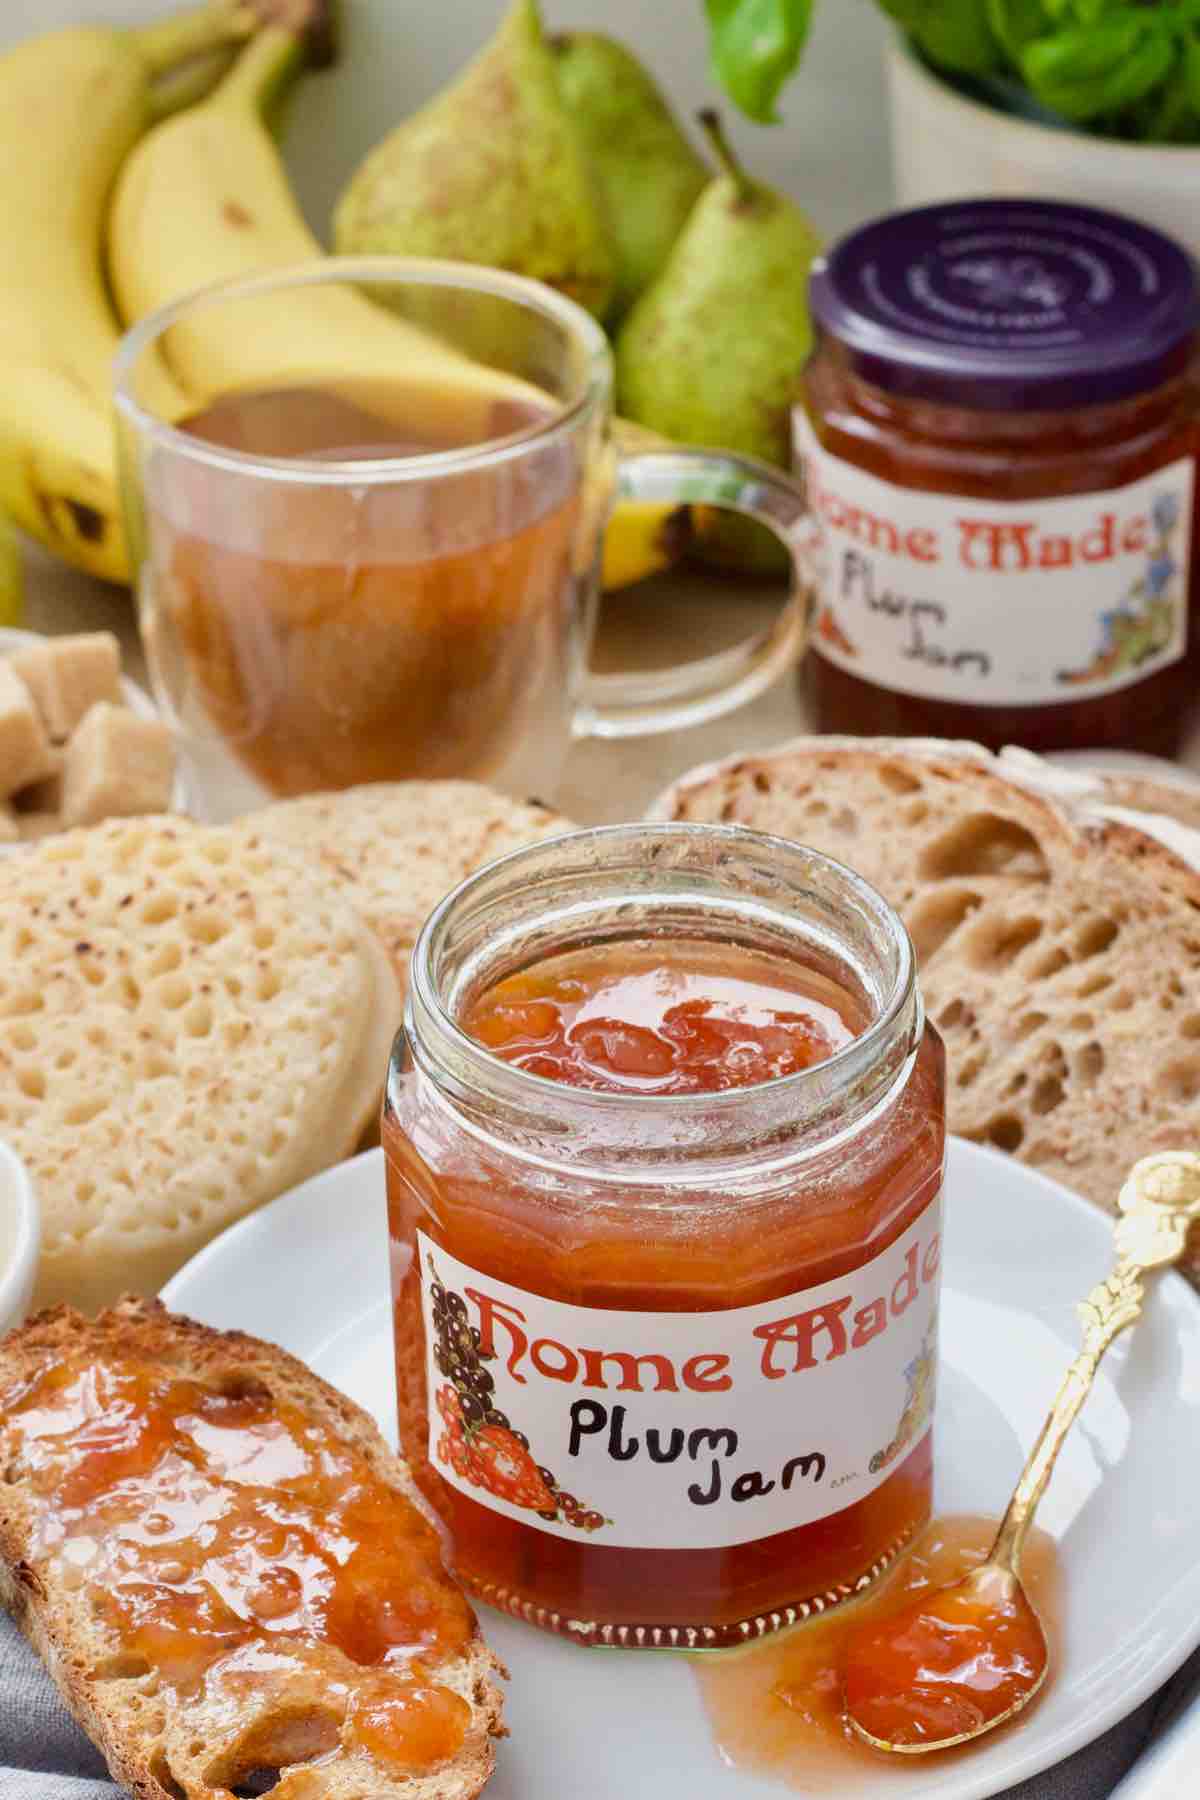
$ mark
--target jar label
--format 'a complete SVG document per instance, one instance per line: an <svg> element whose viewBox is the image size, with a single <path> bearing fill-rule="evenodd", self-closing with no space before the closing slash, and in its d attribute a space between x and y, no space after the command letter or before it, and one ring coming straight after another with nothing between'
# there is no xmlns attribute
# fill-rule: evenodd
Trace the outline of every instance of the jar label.
<svg viewBox="0 0 1200 1800"><path fill-rule="evenodd" d="M1186 456L1122 487L1057 499L995 502L908 489L880 479L822 448L802 407L796 409L793 445L809 502L808 572L816 603L811 647L842 669L895 692L972 705L1046 705L1105 693L1141 680L1186 654L1194 460Z"/></svg>
<svg viewBox="0 0 1200 1800"><path fill-rule="evenodd" d="M475 1271L418 1231L430 1403L429 1460L461 1492L504 1515L563 1537L591 1534L602 1544L643 1548L718 1548L753 1541L841 1512L879 1487L930 1428L934 1394L941 1234L940 1195L889 1248L851 1274L783 1298L723 1311L651 1312L600 1309L550 1300Z"/></svg>

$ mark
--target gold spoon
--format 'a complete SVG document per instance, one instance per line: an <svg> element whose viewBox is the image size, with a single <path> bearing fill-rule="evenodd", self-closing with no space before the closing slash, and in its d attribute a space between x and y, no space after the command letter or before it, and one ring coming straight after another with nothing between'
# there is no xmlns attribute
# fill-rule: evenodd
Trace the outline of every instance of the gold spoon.
<svg viewBox="0 0 1200 1800"><path fill-rule="evenodd" d="M1008 1721L1027 1706L1046 1680L1050 1658L1042 1625L1022 1586L1019 1570L1023 1544L1067 1433L1088 1395L1100 1361L1111 1343L1140 1318L1144 1297L1143 1274L1175 1263L1183 1252L1191 1223L1200 1216L1200 1153L1164 1151L1135 1163L1119 1195L1120 1216L1113 1229L1117 1256L1112 1272L1078 1308L1083 1326L1083 1349L1071 1364L1019 1480L987 1560L957 1584L911 1601L901 1612L862 1628L848 1643L843 1670L845 1713L853 1732L878 1750L919 1755L967 1742Z"/></svg>

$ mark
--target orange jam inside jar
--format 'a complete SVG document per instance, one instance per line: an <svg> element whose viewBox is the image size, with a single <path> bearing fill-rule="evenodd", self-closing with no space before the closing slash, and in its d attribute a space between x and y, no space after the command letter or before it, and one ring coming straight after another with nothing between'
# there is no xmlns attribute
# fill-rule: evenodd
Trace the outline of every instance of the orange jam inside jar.
<svg viewBox="0 0 1200 1800"><path fill-rule="evenodd" d="M419 1485L445 1526L454 1573L478 1597L585 1643L712 1649L769 1633L864 1589L929 1517L944 1136L944 1053L923 1015L908 936L892 909L855 874L806 848L731 827L640 824L573 834L522 850L471 877L433 914L415 948L406 1021L392 1058L384 1120L401 1440Z"/></svg>
<svg viewBox="0 0 1200 1800"><path fill-rule="evenodd" d="M814 268L811 291L816 341L794 417L795 456L809 502L813 630L800 677L817 729L834 733L933 736L1050 751L1112 747L1175 756L1192 721L1200 671L1200 485L1198 481L1200 282L1191 256L1156 230L1111 212L1042 200L971 200L894 213L850 233Z"/></svg>

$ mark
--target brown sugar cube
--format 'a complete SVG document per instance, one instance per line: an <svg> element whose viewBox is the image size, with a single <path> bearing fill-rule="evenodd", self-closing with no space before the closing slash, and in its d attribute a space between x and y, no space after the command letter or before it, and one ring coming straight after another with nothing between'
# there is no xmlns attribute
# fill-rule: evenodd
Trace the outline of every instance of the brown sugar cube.
<svg viewBox="0 0 1200 1800"><path fill-rule="evenodd" d="M8 799L19 790L52 774L55 766L53 749L30 692L8 660L0 660L0 799Z"/></svg>
<svg viewBox="0 0 1200 1800"><path fill-rule="evenodd" d="M61 815L57 812L38 811L21 813L17 818L18 834L22 841L36 841L63 830L63 821Z"/></svg>
<svg viewBox="0 0 1200 1800"><path fill-rule="evenodd" d="M52 772L39 781L28 785L13 796L13 803L17 811L23 813L57 813L61 811L62 801L62 775L65 752L52 745L50 753L53 760Z"/></svg>
<svg viewBox="0 0 1200 1800"><path fill-rule="evenodd" d="M102 702L92 707L68 744L63 768L62 819L64 826L92 824L111 816L130 816L167 810L170 803L174 774L174 748L168 727L157 721L146 720L122 708Z"/></svg>
<svg viewBox="0 0 1200 1800"><path fill-rule="evenodd" d="M19 652L12 659L12 665L30 690L51 740L66 742L92 706L102 701L121 703L119 640L110 632L99 632L52 639Z"/></svg>
<svg viewBox="0 0 1200 1800"><path fill-rule="evenodd" d="M0 844L19 840L19 834L16 816L11 807L0 799Z"/></svg>

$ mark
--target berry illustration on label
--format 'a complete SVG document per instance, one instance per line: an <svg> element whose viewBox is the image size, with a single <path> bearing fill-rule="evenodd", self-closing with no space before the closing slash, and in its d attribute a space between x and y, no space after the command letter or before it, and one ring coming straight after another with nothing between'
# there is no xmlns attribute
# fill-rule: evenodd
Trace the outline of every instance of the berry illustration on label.
<svg viewBox="0 0 1200 1800"><path fill-rule="evenodd" d="M875 1453L869 1464L869 1471L873 1474L888 1466L915 1437L931 1412L935 1392L936 1354L933 1327L926 1334L916 1357L905 1367L904 1374L907 1390L901 1416L892 1439L885 1449Z"/></svg>
<svg viewBox="0 0 1200 1800"><path fill-rule="evenodd" d="M1145 567L1117 608L1101 614L1102 644L1084 668L1060 671L1057 678L1062 684L1077 685L1105 680L1135 669L1169 651L1175 640L1179 598L1174 585L1180 569L1171 541L1180 522L1179 499L1169 491L1157 494L1150 509L1154 536L1147 548Z"/></svg>
<svg viewBox="0 0 1200 1800"><path fill-rule="evenodd" d="M440 1281L432 1258L428 1258L429 1286L435 1341L432 1355L439 1374L445 1378L433 1396L443 1426L435 1444L435 1458L461 1481L480 1488L512 1505L532 1511L545 1521L566 1524L589 1534L612 1522L559 1486L553 1473L535 1462L527 1435L513 1427L508 1417L495 1406L495 1380L486 1365L496 1354L483 1348L480 1331L469 1323L466 1301Z"/></svg>

